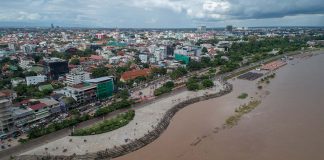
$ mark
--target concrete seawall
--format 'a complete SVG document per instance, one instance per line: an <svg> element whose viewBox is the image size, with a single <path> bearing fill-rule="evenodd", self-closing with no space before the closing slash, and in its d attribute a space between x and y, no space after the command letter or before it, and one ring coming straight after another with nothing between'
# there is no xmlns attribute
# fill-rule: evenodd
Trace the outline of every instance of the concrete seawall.
<svg viewBox="0 0 324 160"><path fill-rule="evenodd" d="M115 158L137 150L149 144L159 137L166 129L170 123L173 116L180 110L185 107L198 102L218 97L225 95L231 92L233 88L232 84L225 82L224 89L216 93L211 94L207 94L186 100L180 102L173 107L166 111L163 117L159 122L154 128L154 129L146 134L142 137L138 139L133 140L126 144L107 149L93 153L87 153L83 155L78 155L74 154L70 156L49 155L23 155L16 157L16 159L23 160L33 160L37 159L41 160L45 159L52 160L71 160L94 159L98 160Z"/></svg>

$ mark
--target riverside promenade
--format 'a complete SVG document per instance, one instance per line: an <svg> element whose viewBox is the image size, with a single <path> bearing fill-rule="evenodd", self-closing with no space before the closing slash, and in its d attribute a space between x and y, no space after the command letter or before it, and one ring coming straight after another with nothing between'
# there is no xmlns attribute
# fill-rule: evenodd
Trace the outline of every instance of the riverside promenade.
<svg viewBox="0 0 324 160"><path fill-rule="evenodd" d="M201 97L205 97L211 95L216 95L221 92L225 94L225 90L230 90L229 84L225 84L218 81L214 81L215 87L205 90L194 92L186 90L165 98L159 99L144 107L135 110L135 117L130 123L125 126L113 131L97 135L83 136L67 136L39 147L35 148L20 155L17 159L35 159L43 157L47 157L63 159L95 159L99 157L104 158L110 158L122 155L140 148L146 145L158 137L166 128L176 111L171 111L174 108L180 109L184 107L184 101L186 104L194 103L205 99L198 99ZM140 144L135 144L144 137L148 138L148 135L152 135L144 142L140 141ZM179 108L179 104L183 105ZM122 150L119 146L123 146ZM111 153L106 152L111 150ZM195 99L193 102L189 101ZM124 146L128 145L128 148ZM133 147L129 146L129 145L133 145ZM172 114L170 114L170 110ZM119 152L115 152L119 150Z"/></svg>

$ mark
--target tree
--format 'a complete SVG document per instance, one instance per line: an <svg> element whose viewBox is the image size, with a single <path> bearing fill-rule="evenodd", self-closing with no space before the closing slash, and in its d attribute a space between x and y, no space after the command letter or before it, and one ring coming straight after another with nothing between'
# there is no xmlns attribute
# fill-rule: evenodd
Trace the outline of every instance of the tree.
<svg viewBox="0 0 324 160"><path fill-rule="evenodd" d="M52 91L51 89L45 89L41 91L43 94L44 95L49 95L53 92Z"/></svg>
<svg viewBox="0 0 324 160"><path fill-rule="evenodd" d="M146 63L145 62L142 66L144 67L142 68L149 68L149 65Z"/></svg>
<svg viewBox="0 0 324 160"><path fill-rule="evenodd" d="M70 60L70 64L75 65L80 65L80 60L78 58L74 58Z"/></svg>
<svg viewBox="0 0 324 160"><path fill-rule="evenodd" d="M27 87L29 87L25 84L19 84L13 89L17 92L18 96L19 96L23 95L27 93Z"/></svg>
<svg viewBox="0 0 324 160"><path fill-rule="evenodd" d="M202 53L207 53L208 51L209 50L205 47L202 48Z"/></svg>
<svg viewBox="0 0 324 160"><path fill-rule="evenodd" d="M24 73L25 77L32 76L37 76L37 73L33 71L28 71Z"/></svg>
<svg viewBox="0 0 324 160"><path fill-rule="evenodd" d="M177 69L170 73L170 77L173 79L176 79L181 77L187 74L187 72L186 68L182 67L178 67Z"/></svg>
<svg viewBox="0 0 324 160"><path fill-rule="evenodd" d="M33 60L34 58L35 63L38 63L43 57L43 55L36 54L38 55L34 54L32 56Z"/></svg>
<svg viewBox="0 0 324 160"><path fill-rule="evenodd" d="M192 71L200 70L202 68L202 64L197 61L190 61L187 67L188 67L189 70Z"/></svg>
<svg viewBox="0 0 324 160"><path fill-rule="evenodd" d="M175 86L174 83L175 82L170 81L166 82L163 86L164 86L168 88L173 88Z"/></svg>
<svg viewBox="0 0 324 160"><path fill-rule="evenodd" d="M153 76L160 75L165 75L167 73L167 69L165 68L158 68L156 67L151 69L151 73Z"/></svg>
<svg viewBox="0 0 324 160"><path fill-rule="evenodd" d="M109 76L110 74L109 69L106 67L99 67L94 69L93 68L91 76L94 78L104 77L105 76Z"/></svg>
<svg viewBox="0 0 324 160"><path fill-rule="evenodd" d="M186 85L188 90L192 91L196 91L199 90L199 84L196 82L187 82Z"/></svg>
<svg viewBox="0 0 324 160"><path fill-rule="evenodd" d="M118 97L116 98L128 99L130 95L129 91L126 89L122 89L124 90L119 91L116 96Z"/></svg>
<svg viewBox="0 0 324 160"><path fill-rule="evenodd" d="M8 78L0 80L0 89L6 88L10 88L11 87L11 83L10 78Z"/></svg>
<svg viewBox="0 0 324 160"><path fill-rule="evenodd" d="M209 88L213 86L214 85L213 81L209 79L206 79L202 81L202 85L206 88Z"/></svg>

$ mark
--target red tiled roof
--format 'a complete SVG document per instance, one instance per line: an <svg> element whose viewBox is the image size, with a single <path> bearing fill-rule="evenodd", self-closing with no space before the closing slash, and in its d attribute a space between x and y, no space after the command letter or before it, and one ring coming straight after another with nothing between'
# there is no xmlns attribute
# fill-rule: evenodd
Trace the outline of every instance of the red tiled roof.
<svg viewBox="0 0 324 160"><path fill-rule="evenodd" d="M148 68L141 70L134 70L125 72L121 75L121 79L126 81L129 80L134 79L141 76L148 76L150 72L150 69L146 69Z"/></svg>
<svg viewBox="0 0 324 160"><path fill-rule="evenodd" d="M104 58L101 56L95 55L91 55L90 59L95 60L102 60Z"/></svg>
<svg viewBox="0 0 324 160"><path fill-rule="evenodd" d="M29 103L29 99L26 99L20 102L19 103L20 105L27 104Z"/></svg>
<svg viewBox="0 0 324 160"><path fill-rule="evenodd" d="M120 50L117 54L117 55L124 56L125 54L125 52L121 51Z"/></svg>
<svg viewBox="0 0 324 160"><path fill-rule="evenodd" d="M0 92L0 97L3 97L7 96L5 93Z"/></svg>
<svg viewBox="0 0 324 160"><path fill-rule="evenodd" d="M47 106L45 103L40 103L36 104L28 107L31 108L33 110L37 110L43 108Z"/></svg>

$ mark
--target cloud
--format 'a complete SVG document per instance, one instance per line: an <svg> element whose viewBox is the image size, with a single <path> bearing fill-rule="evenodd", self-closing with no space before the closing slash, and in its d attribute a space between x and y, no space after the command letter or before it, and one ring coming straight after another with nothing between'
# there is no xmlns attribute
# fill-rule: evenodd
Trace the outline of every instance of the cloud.
<svg viewBox="0 0 324 160"><path fill-rule="evenodd" d="M15 12L4 14L0 14L0 20L12 20L12 19L20 21L27 20L39 20L43 18L39 13L33 13L21 11L17 12Z"/></svg>
<svg viewBox="0 0 324 160"><path fill-rule="evenodd" d="M213 20L236 19L254 19L273 18L277 18L302 14L324 14L324 2L321 0L203 0L205 1L190 0L132 0L132 4L137 7L151 8L167 8L174 11L179 12L185 11L187 15L195 19L208 20L213 19Z"/></svg>
<svg viewBox="0 0 324 160"><path fill-rule="evenodd" d="M245 20L258 19L268 19L288 17L292 17L300 15L311 15L318 16L324 14L324 4L323 0L72 0L1 0L0 13L0 21L22 21L45 22L52 22L66 24L105 26L137 27L143 25L157 25L164 26L166 22L168 26L195 25L194 23L213 22L221 22ZM183 24L174 24L181 21Z"/></svg>

